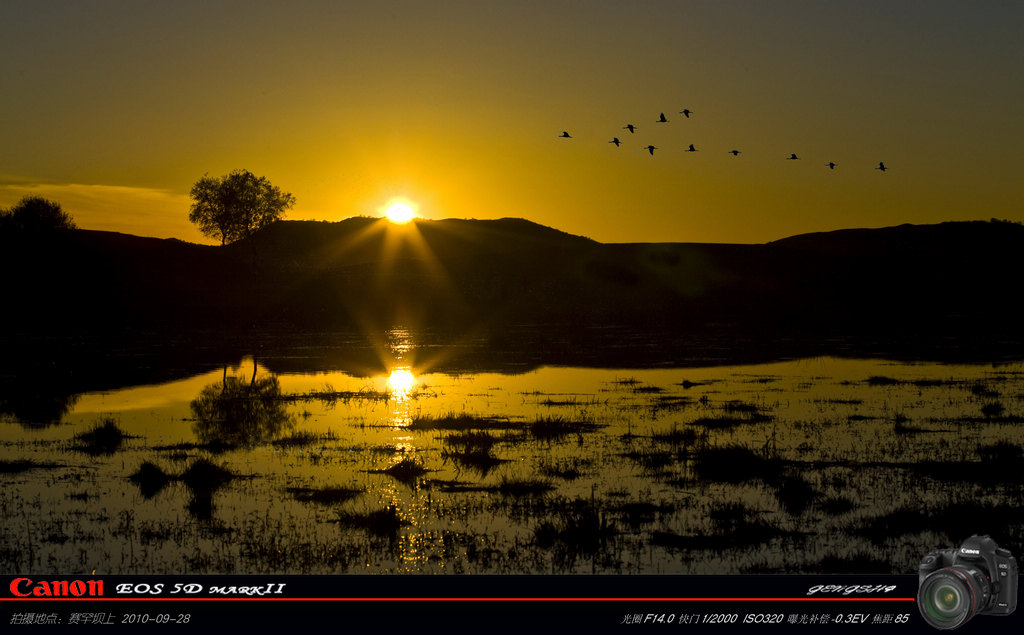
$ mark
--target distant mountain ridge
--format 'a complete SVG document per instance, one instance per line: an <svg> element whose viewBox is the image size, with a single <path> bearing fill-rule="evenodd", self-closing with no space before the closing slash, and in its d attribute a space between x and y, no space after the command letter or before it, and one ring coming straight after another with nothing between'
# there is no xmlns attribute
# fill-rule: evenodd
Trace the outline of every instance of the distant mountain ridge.
<svg viewBox="0 0 1024 635"><path fill-rule="evenodd" d="M338 222L280 221L233 245L218 247L80 229L33 244L6 239L0 262L12 274L6 293L11 308L1 319L9 330L156 328L176 330L234 328L294 329L385 328L395 324L459 330L482 325L543 324L572 329L611 325L685 333L714 330L819 332L824 334L860 331L890 335L921 330L959 334L979 331L1017 333L1017 290L1023 273L1024 225L1002 221L974 221L802 234L764 244L601 243L522 219L418 221L409 226L395 226L381 219L353 218Z"/></svg>
<svg viewBox="0 0 1024 635"><path fill-rule="evenodd" d="M837 253L868 253L897 248L908 243L928 246L933 249L955 249L971 243L985 243L992 247L1019 246L1024 238L1024 224L993 219L989 221L950 221L937 224L921 225L906 224L874 229L845 229L796 235L767 243L771 245Z"/></svg>

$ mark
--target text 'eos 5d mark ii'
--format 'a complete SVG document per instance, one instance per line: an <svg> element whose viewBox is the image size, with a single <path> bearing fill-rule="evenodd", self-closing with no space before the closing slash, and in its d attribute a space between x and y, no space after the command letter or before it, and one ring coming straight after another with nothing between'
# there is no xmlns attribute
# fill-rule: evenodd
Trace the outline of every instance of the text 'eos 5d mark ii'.
<svg viewBox="0 0 1024 635"><path fill-rule="evenodd" d="M1009 615L1015 610L1017 601L1018 566L1015 559L1008 550L1001 548L988 536L974 535L963 542L959 548L933 551L923 558L919 567L919 588L917 603L924 620L935 628L946 630L956 628L977 615Z"/></svg>

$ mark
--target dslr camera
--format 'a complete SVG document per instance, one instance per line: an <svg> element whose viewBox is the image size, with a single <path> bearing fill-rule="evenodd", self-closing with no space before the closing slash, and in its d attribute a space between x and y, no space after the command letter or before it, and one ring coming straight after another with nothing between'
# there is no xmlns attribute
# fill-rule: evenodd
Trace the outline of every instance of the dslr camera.
<svg viewBox="0 0 1024 635"><path fill-rule="evenodd" d="M974 535L963 542L958 548L933 551L923 558L919 567L919 588L917 604L925 621L935 628L946 630L953 629L965 623L975 615L1009 615L1015 610L1017 599L1018 567L1015 559L1008 550L999 547L993 539L986 535Z"/></svg>

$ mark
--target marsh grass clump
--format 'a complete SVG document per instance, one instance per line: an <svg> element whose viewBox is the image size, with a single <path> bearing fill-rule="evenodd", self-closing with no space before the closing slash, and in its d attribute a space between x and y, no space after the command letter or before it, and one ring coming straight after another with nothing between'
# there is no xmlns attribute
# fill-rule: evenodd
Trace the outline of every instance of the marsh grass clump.
<svg viewBox="0 0 1024 635"><path fill-rule="evenodd" d="M708 417L699 417L690 424L708 430L729 430L738 426L768 422L775 418L762 407L736 400L724 402L719 409L726 414Z"/></svg>
<svg viewBox="0 0 1024 635"><path fill-rule="evenodd" d="M752 415L763 412L762 408L754 404L747 403L739 400L730 400L725 402L721 406L722 410L728 413L739 413Z"/></svg>
<svg viewBox="0 0 1024 635"><path fill-rule="evenodd" d="M1002 416L1005 412L1005 408L1002 403L995 401L984 404L981 408L982 415L987 418L996 418Z"/></svg>
<svg viewBox="0 0 1024 635"><path fill-rule="evenodd" d="M660 395L653 401L653 406L658 409L669 410L679 409L693 405L694 401L691 397L679 395Z"/></svg>
<svg viewBox="0 0 1024 635"><path fill-rule="evenodd" d="M285 489L297 500L303 502L311 502L323 505L342 504L362 494L362 490L347 488L336 487L314 488L293 487Z"/></svg>
<svg viewBox="0 0 1024 635"><path fill-rule="evenodd" d="M280 448L305 447L323 441L332 440L331 436L319 434L309 431L297 431L285 437L272 441L270 445Z"/></svg>
<svg viewBox="0 0 1024 635"><path fill-rule="evenodd" d="M414 430L501 430L513 427L510 421L506 418L477 416L467 413L450 413L437 417L429 415L416 416L407 429Z"/></svg>
<svg viewBox="0 0 1024 635"><path fill-rule="evenodd" d="M683 462L689 458L689 454L683 450L633 450L619 455L636 463L645 470L657 473L671 466Z"/></svg>
<svg viewBox="0 0 1024 635"><path fill-rule="evenodd" d="M715 417L701 417L691 422L691 425L703 428L706 430L730 430L737 427L762 422L770 421L772 417L764 415L752 415L748 417L725 416Z"/></svg>
<svg viewBox="0 0 1024 635"><path fill-rule="evenodd" d="M141 465L138 470L129 477L130 481L138 486L143 497L147 499L154 497L157 494L174 478L167 474L157 465L149 461L145 461Z"/></svg>
<svg viewBox="0 0 1024 635"><path fill-rule="evenodd" d="M1024 465L1024 448L1007 441L1002 441L992 444L983 446L978 449L978 455L985 464L986 469L1021 469Z"/></svg>
<svg viewBox="0 0 1024 635"><path fill-rule="evenodd" d="M641 525L653 523L658 516L673 514L676 510L675 506L668 504L657 505L649 502L639 501L635 502L623 503L615 506L613 511L621 515L622 522L630 526L635 528Z"/></svg>
<svg viewBox="0 0 1024 635"><path fill-rule="evenodd" d="M534 532L535 541L540 548L551 549L557 545L567 550L566 556L572 561L572 556L580 554L594 554L600 550L615 536L616 532L603 513L588 501L577 499L572 504L557 512L552 520L545 520L535 527Z"/></svg>
<svg viewBox="0 0 1024 635"><path fill-rule="evenodd" d="M761 513L753 510L739 502L731 502L711 508L707 515L714 528L714 533L696 533L692 535L681 535L666 531L657 531L652 534L651 544L655 546L693 550L710 550L714 551L759 545L776 538L793 535L765 521Z"/></svg>
<svg viewBox="0 0 1024 635"><path fill-rule="evenodd" d="M975 396L983 398L995 398L999 396L998 392L981 383L976 383L971 386L969 390Z"/></svg>
<svg viewBox="0 0 1024 635"><path fill-rule="evenodd" d="M555 488L550 482L536 479L518 478L503 477L495 490L504 496L513 497L539 495L544 494Z"/></svg>
<svg viewBox="0 0 1024 635"><path fill-rule="evenodd" d="M707 517L720 532L731 533L746 525L755 524L761 521L751 521L752 516L760 519L760 515L741 502L728 502L712 507L708 512Z"/></svg>
<svg viewBox="0 0 1024 635"><path fill-rule="evenodd" d="M957 543L967 536L977 532L979 527L991 526L1003 528L1007 536L1018 540L1021 535L1021 524L1007 521L1020 517L1019 507L1012 504L994 505L982 503L956 503L943 507L926 507L920 508L904 507L867 521L853 531L867 538L874 544L882 544L895 537L930 532L936 532L946 537L949 543Z"/></svg>
<svg viewBox="0 0 1024 635"><path fill-rule="evenodd" d="M197 459L177 478L189 488L194 494L211 494L238 476L234 473L206 459Z"/></svg>
<svg viewBox="0 0 1024 635"><path fill-rule="evenodd" d="M550 396L537 402L540 405L546 407L578 407L582 405L589 405L596 404L597 402L596 398L592 398L585 402L581 402L580 397L576 395L572 395L562 399L554 399Z"/></svg>
<svg viewBox="0 0 1024 635"><path fill-rule="evenodd" d="M15 460L11 461L5 460L0 460L0 474L11 474L23 472L32 469L52 469L60 466L53 463L40 463L29 460Z"/></svg>
<svg viewBox="0 0 1024 635"><path fill-rule="evenodd" d="M338 391L330 384L325 384L321 390L313 390L303 396L307 399L319 401L324 403L329 406L333 406L336 402L341 401L345 403L352 401L387 402L393 397L389 391L380 391L369 388L364 388L357 391Z"/></svg>
<svg viewBox="0 0 1024 635"><path fill-rule="evenodd" d="M864 415L858 413L854 413L847 416L847 420L851 422L862 421L877 420L879 417L876 416Z"/></svg>
<svg viewBox="0 0 1024 635"><path fill-rule="evenodd" d="M933 431L916 426L908 425L910 418L902 414L898 414L893 417L893 433L899 435L923 433L924 432L931 432Z"/></svg>
<svg viewBox="0 0 1024 635"><path fill-rule="evenodd" d="M558 460L552 463L545 463L540 466L539 470L541 474L548 477L561 479L567 481L574 481L580 478L584 475L584 470L591 466L592 461L588 459L578 458L571 458Z"/></svg>
<svg viewBox="0 0 1024 635"><path fill-rule="evenodd" d="M610 383L615 385L632 387L641 384L640 380L634 377L629 377L625 378L619 378Z"/></svg>
<svg viewBox="0 0 1024 635"><path fill-rule="evenodd" d="M634 385L631 390L635 394L659 394L664 392L664 388L658 386L650 385Z"/></svg>
<svg viewBox="0 0 1024 635"><path fill-rule="evenodd" d="M216 441L198 444L190 442L185 442L169 445L154 446L153 450L161 452L171 452L177 454L186 453L192 451L203 451L212 454L221 454L233 449L233 446L223 442Z"/></svg>
<svg viewBox="0 0 1024 635"><path fill-rule="evenodd" d="M497 486L484 486L456 480L425 479L422 483L425 488L436 490L440 492L447 493L480 492L493 492L497 491Z"/></svg>
<svg viewBox="0 0 1024 635"><path fill-rule="evenodd" d="M421 476L431 471L425 468L414 460L410 458L406 458L384 469L368 470L369 473L376 473L387 474L400 481L407 484L412 483Z"/></svg>
<svg viewBox="0 0 1024 635"><path fill-rule="evenodd" d="M118 451L125 439L132 438L121 430L114 419L106 418L95 424L89 431L75 435L74 440L78 442L72 449L94 456L105 455L112 455Z"/></svg>
<svg viewBox="0 0 1024 635"><path fill-rule="evenodd" d="M775 495L781 506L790 516L798 516L804 513L819 496L818 492L800 476L783 476L775 488Z"/></svg>
<svg viewBox="0 0 1024 635"><path fill-rule="evenodd" d="M378 402L387 402L393 397L389 391L378 391L371 388L364 388L357 391L337 391L331 384L327 383L320 389L315 389L305 393L279 394L276 399L283 402L305 402L316 401L322 403L329 408L333 408L338 402L349 403L353 401Z"/></svg>
<svg viewBox="0 0 1024 635"><path fill-rule="evenodd" d="M546 416L537 418L529 424L528 429L535 438L542 440L554 440L577 434L594 431L600 427L592 419L586 418L570 418L559 416Z"/></svg>
<svg viewBox="0 0 1024 635"><path fill-rule="evenodd" d="M492 455L490 449L486 447L482 448L469 446L470 447L448 448L442 451L441 456L443 460L451 460L462 466L475 470L484 476L495 467L507 461L499 458Z"/></svg>
<svg viewBox="0 0 1024 635"><path fill-rule="evenodd" d="M448 445L460 448L480 450L489 450L500 440L486 431L466 431L461 433L450 434L444 438L444 442Z"/></svg>
<svg viewBox="0 0 1024 635"><path fill-rule="evenodd" d="M739 445L731 445L719 448L708 448L696 452L693 470L698 480L715 482L738 483L755 479L773 483L779 482L783 469L783 462L776 458L766 457Z"/></svg>
<svg viewBox="0 0 1024 635"><path fill-rule="evenodd" d="M830 496L819 499L815 503L815 507L825 513L831 515L839 515L856 509L857 505L852 499L842 496Z"/></svg>
<svg viewBox="0 0 1024 635"><path fill-rule="evenodd" d="M368 451L375 454L382 454L389 455L402 454L408 451L406 447L393 444L384 444L380 445L371 446Z"/></svg>
<svg viewBox="0 0 1024 635"><path fill-rule="evenodd" d="M873 387L890 386L896 386L902 383L900 380L885 376L871 376L864 382Z"/></svg>
<svg viewBox="0 0 1024 635"><path fill-rule="evenodd" d="M708 442L708 429L698 430L691 426L683 427L673 422L668 431L657 432L651 435L651 438L658 442L668 443L674 446L679 445L691 446L704 445Z"/></svg>
<svg viewBox="0 0 1024 635"><path fill-rule="evenodd" d="M366 530L371 534L382 537L395 537L400 528L411 523L402 519L397 506L391 505L383 509L362 514L350 513L339 513L337 521L344 526Z"/></svg>
<svg viewBox="0 0 1024 635"><path fill-rule="evenodd" d="M684 380L676 384L677 385L682 387L685 389L689 389L693 387L705 385L712 383L708 381L702 382L697 382L688 380Z"/></svg>

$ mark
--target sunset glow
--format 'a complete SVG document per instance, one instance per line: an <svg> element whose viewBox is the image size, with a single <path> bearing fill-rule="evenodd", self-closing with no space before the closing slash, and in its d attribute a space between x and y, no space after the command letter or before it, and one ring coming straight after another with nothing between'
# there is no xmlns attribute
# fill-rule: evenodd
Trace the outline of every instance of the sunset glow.
<svg viewBox="0 0 1024 635"><path fill-rule="evenodd" d="M385 211L385 215L390 222L398 224L405 224L411 221L416 215L415 208L409 203L402 201L394 201L388 205Z"/></svg>
<svg viewBox="0 0 1024 635"><path fill-rule="evenodd" d="M260 3L261 10L239 14L233 3L134 3L118 0L101 3L5 3L0 10L0 66L7 95L1 109L0 208L30 194L55 199L85 228L207 242L187 221L189 188L199 178L245 167L297 198L286 219L336 221L367 214L384 217L389 199L401 196L419 218L521 218L603 242L765 242L804 232L989 218L1020 220L1022 154L1008 140L1024 135L1016 105L1024 101L1024 83L1005 80L1020 72L1022 3L987 3L983 12L965 3L938 3L923 21L917 3L706 2L657 0L646 3L526 3L362 3ZM408 222L409 209L396 207L392 222ZM210 27L241 22L212 39Z"/></svg>

